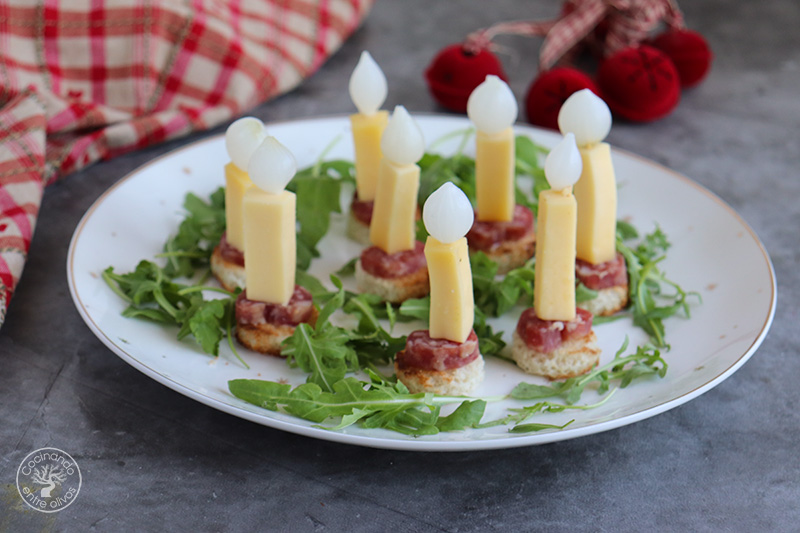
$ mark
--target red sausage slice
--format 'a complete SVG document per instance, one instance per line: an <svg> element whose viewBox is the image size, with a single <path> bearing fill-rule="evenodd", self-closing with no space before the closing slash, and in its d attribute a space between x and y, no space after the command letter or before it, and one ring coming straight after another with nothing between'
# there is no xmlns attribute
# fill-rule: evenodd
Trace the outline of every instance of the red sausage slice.
<svg viewBox="0 0 800 533"><path fill-rule="evenodd" d="M403 277L414 273L423 268L427 267L423 243L416 241L414 249L388 254L381 249L375 246L367 248L362 252L361 259L361 267L368 273L373 276L386 279Z"/></svg>
<svg viewBox="0 0 800 533"><path fill-rule="evenodd" d="M312 295L303 287L296 285L291 298L287 305L274 304L248 299L245 290L238 296L235 305L235 312L237 324L242 325L257 325L267 323L275 325L286 325L295 326L308 320L313 312Z"/></svg>
<svg viewBox="0 0 800 533"><path fill-rule="evenodd" d="M597 290L620 286L628 286L628 278L625 260L621 253L617 253L615 258L610 261L595 265L579 259L576 260L576 276L588 289Z"/></svg>
<svg viewBox="0 0 800 533"><path fill-rule="evenodd" d="M244 257L243 252L229 243L226 237L226 233L223 233L219 246L221 255L224 260L236 264L240 266L244 266Z"/></svg>
<svg viewBox="0 0 800 533"><path fill-rule="evenodd" d="M479 349L478 338L473 330L465 342L459 343L445 339L437 339L431 338L428 330L418 330L413 332L408 336L405 350L397 354L396 359L397 364L400 369L415 368L440 371L463 367L478 358L480 354Z"/></svg>
<svg viewBox="0 0 800 533"><path fill-rule="evenodd" d="M571 321L563 321L543 320L537 317L533 308L528 308L521 314L517 327L517 332L528 347L543 353L549 353L559 348L564 341L585 337L591 330L593 316L590 312L580 308L576 309L576 318Z"/></svg>
<svg viewBox="0 0 800 533"><path fill-rule="evenodd" d="M469 247L477 250L488 251L498 246L504 242L517 241L534 231L534 218L530 209L521 205L516 205L514 211L512 220L508 222L484 222L478 221L477 214L474 223L467 236Z"/></svg>

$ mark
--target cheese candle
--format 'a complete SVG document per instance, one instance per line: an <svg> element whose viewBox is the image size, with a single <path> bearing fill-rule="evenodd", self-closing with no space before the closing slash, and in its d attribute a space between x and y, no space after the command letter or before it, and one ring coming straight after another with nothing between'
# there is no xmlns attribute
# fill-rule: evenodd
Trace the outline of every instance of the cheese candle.
<svg viewBox="0 0 800 533"><path fill-rule="evenodd" d="M428 266L430 285L430 320L429 333L432 338L442 338L461 343L465 342L473 327L474 317L474 308L472 280L467 241L465 237L472 225L474 216L472 206L464 193L451 182L447 182L428 197L423 209L423 220L430 235L425 245L425 254Z"/></svg>
<svg viewBox="0 0 800 533"><path fill-rule="evenodd" d="M582 169L581 157L576 145L574 134L568 133L564 138L548 155L545 164L545 175L552 189L540 192L537 225L537 243L535 255L534 308L536 316L541 319L571 321L576 316L575 297L575 249L577 210L576 201L571 191L572 186L579 179Z"/></svg>
<svg viewBox="0 0 800 533"><path fill-rule="evenodd" d="M467 113L476 128L476 157L475 161L476 181L477 216L480 221L501 221L506 222L512 220L515 204L514 174L515 166L515 144L513 131L511 127L517 117L518 109L515 97L506 83L496 76L488 75L483 83L472 92L468 100Z"/></svg>
<svg viewBox="0 0 800 533"><path fill-rule="evenodd" d="M267 136L266 128L260 120L254 117L244 117L233 122L226 131L225 140L226 149L231 160L225 167L225 181L226 238L229 244L241 251L244 246L242 204L245 191L253 185L247 173L247 168L250 158L255 150Z"/></svg>
<svg viewBox="0 0 800 533"><path fill-rule="evenodd" d="M273 137L268 137L253 153L248 166L248 171L255 186L247 190L244 197L244 248L247 297L252 300L284 305L288 303L294 291L295 283L296 253L296 195L284 189L296 172L296 162L291 152Z"/></svg>
<svg viewBox="0 0 800 533"><path fill-rule="evenodd" d="M352 100L359 112L350 116L355 155L355 165L356 187L358 199L362 201L374 200L381 157L380 139L388 121L388 112L378 110L387 97L387 81L384 74L368 52L364 51L350 78L349 85L349 92Z"/></svg>
<svg viewBox="0 0 800 533"><path fill-rule="evenodd" d="M597 264L612 260L616 255L616 225L617 195L615 177L609 145L603 141L611 128L611 113L606 103L587 88L573 94L564 103L559 113L558 122L562 133L573 132L583 161L583 172L573 191L578 204L576 249L578 258L593 264Z"/></svg>
<svg viewBox="0 0 800 533"><path fill-rule="evenodd" d="M394 111L384 132L381 140L382 156L370 230L370 241L388 254L415 248L415 222L420 170L416 163L424 153L424 141L421 131L416 123L403 106L397 106Z"/></svg>

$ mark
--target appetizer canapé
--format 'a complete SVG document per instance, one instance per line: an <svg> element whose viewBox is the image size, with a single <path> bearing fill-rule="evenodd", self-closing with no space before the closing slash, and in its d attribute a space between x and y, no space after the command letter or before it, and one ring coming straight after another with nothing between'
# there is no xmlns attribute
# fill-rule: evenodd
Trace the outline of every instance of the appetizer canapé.
<svg viewBox="0 0 800 533"><path fill-rule="evenodd" d="M578 207L576 247L576 276L588 288L598 292L598 297L578 304L596 315L611 315L626 306L628 299L628 278L624 258L616 250L617 193L615 175L611 158L610 146L603 141L609 132L611 125L611 114L606 103L587 88L570 96L561 108L558 119L562 133L574 133L581 156L583 167L582 174L574 189Z"/></svg>
<svg viewBox="0 0 800 533"><path fill-rule="evenodd" d="M372 245L364 250L356 265L355 275L359 291L377 294L387 302L400 303L408 299L421 297L428 293L428 272L421 244L415 240L415 226L420 170L416 163L424 154L424 142L420 129L404 107L397 106L382 136L381 145L383 156L379 170L377 187L369 234Z"/></svg>
<svg viewBox="0 0 800 533"><path fill-rule="evenodd" d="M598 363L600 351L591 327L592 313L575 308L575 250L577 207L571 188L581 175L582 164L573 133L569 133L550 153L545 164L545 174L552 189L540 192L538 216L538 239L536 255L533 308L523 312L514 334L512 357L524 371L552 379L568 378L584 373Z"/></svg>
<svg viewBox="0 0 800 533"><path fill-rule="evenodd" d="M496 76L491 75L470 94L467 110L469 117L476 128L476 156L475 161L477 210L474 225L467 235L471 251L481 251L498 264L498 273L503 274L524 264L534 253L535 235L533 215L527 207L515 204L515 140L512 127L518 112L516 101L508 85Z"/></svg>

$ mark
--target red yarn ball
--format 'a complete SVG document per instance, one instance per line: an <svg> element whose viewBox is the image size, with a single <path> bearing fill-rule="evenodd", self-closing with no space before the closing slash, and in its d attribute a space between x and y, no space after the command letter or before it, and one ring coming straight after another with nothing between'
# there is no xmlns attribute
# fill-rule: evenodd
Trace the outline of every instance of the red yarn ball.
<svg viewBox="0 0 800 533"><path fill-rule="evenodd" d="M526 98L526 111L529 122L542 127L558 130L558 115L562 105L567 98L579 90L588 88L596 94L600 93L592 79L586 74L576 69L568 67L558 67L542 73L535 79L529 88Z"/></svg>
<svg viewBox="0 0 800 533"><path fill-rule="evenodd" d="M713 55L707 42L699 33L689 30L669 30L655 37L649 44L665 53L673 62L678 72L682 87L691 87L697 85L706 75L709 71Z"/></svg>
<svg viewBox="0 0 800 533"><path fill-rule="evenodd" d="M645 122L656 120L669 114L678 104L680 97L680 80L677 70L669 57L657 49L647 46L623 48L602 62L597 73L597 81L602 97L613 112L621 117L632 121Z"/></svg>
<svg viewBox="0 0 800 533"><path fill-rule="evenodd" d="M439 104L451 110L464 113L467 108L467 101L471 93L478 85L484 81L487 75L496 75L507 82L507 78L500 62L494 54L488 50L484 49L475 54L464 51L463 44L459 43L448 46L441 50L433 60L425 72L425 77L432 95Z"/></svg>

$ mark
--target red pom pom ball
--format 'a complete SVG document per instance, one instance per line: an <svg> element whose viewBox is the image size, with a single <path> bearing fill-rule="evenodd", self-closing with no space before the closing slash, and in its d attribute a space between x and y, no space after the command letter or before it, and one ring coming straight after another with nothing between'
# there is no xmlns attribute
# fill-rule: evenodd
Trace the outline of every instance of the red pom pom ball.
<svg viewBox="0 0 800 533"><path fill-rule="evenodd" d="M664 52L673 62L678 72L682 87L691 87L697 85L706 75L709 71L713 55L706 41L699 33L688 30L671 30L661 34L651 41L650 45Z"/></svg>
<svg viewBox="0 0 800 533"><path fill-rule="evenodd" d="M487 75L496 75L507 82L501 63L493 53L485 49L473 54L464 50L463 45L459 43L451 45L441 50L426 70L425 75L430 91L437 102L444 107L462 113L466 112L469 95L478 85L484 81Z"/></svg>
<svg viewBox="0 0 800 533"><path fill-rule="evenodd" d="M576 91L588 88L597 95L599 92L593 80L586 74L576 69L567 67L557 67L540 74L531 85L526 96L526 111L529 122L542 127L558 130L558 114L565 100Z"/></svg>
<svg viewBox="0 0 800 533"><path fill-rule="evenodd" d="M624 48L606 59L600 66L597 73L597 81L602 97L615 114L630 121L645 122L656 120L669 114L678 104L680 97L680 81L678 73L670 58L662 52L649 46Z"/></svg>

